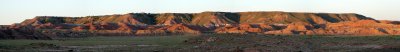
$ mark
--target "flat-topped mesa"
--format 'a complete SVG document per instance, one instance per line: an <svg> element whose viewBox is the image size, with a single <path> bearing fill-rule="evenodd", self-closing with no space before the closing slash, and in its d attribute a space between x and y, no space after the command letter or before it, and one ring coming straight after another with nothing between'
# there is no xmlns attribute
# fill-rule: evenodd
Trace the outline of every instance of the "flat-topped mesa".
<svg viewBox="0 0 400 52"><path fill-rule="evenodd" d="M285 35L298 34L310 35L321 34L363 34L367 35L376 34L378 35L383 34L394 34L392 35L400 34L400 22L396 21L389 21L377 20L357 14L353 13L342 13L338 14L332 13L316 13L294 12L278 12L275 11L271 12L213 12L191 13L135 13L121 14L107 15L97 16L75 17L44 16L38 16L32 19L26 20L19 24L10 25L8 29L23 29L25 27L29 27L29 29L39 29L37 33L38 35L43 34L47 36L59 36L53 33L65 33L61 36L68 35L75 35L75 33L87 34L106 35L116 35L114 34L123 35L157 35L180 34L190 34L213 33L237 33L244 34L248 33L265 34L287 34ZM33 33L31 33L20 34L23 35L29 35ZM39 30L41 30L48 30L45 32ZM1 35L5 33L0 32ZM16 35L14 34L7 34L10 35ZM73 33L67 33L69 32L75 32ZM10 30L3 30L8 31Z"/></svg>
<svg viewBox="0 0 400 52"><path fill-rule="evenodd" d="M357 14L351 13L336 14L330 13L309 13L289 12L204 12L200 13L159 13L155 14L145 13L133 13L118 15L111 15L97 16L75 17L68 17L46 16L40 16L36 17L33 19L26 20L20 24L24 25L45 24L45 23L60 24L65 24L63 23L72 24L76 24L97 23L105 22L110 23L125 23L133 25L160 25L181 24L206 25L212 25L233 24L239 24L243 23L254 24L289 24L295 22L301 22L311 24L318 24L335 23L345 21L367 20L374 20L374 19Z"/></svg>
<svg viewBox="0 0 400 52"><path fill-rule="evenodd" d="M154 16L153 14L141 13L128 13L130 14L117 15L113 15L95 16L77 17L66 17L48 16L38 16L32 19L25 20L25 21L20 24L28 25L38 23L42 23L40 24L46 23L61 24L65 23L70 24L78 24L95 23L105 22L110 23L117 23L122 22L120 23L135 24L155 24L154 21Z"/></svg>
<svg viewBox="0 0 400 52"><path fill-rule="evenodd" d="M374 19L357 14L352 13L342 14L324 13L307 13L289 12L240 12L240 23L248 23L252 24L257 23L268 23L266 24L277 23L288 24L296 22L302 22L312 24L318 24L333 23L345 21L349 21L364 20L374 20Z"/></svg>
<svg viewBox="0 0 400 52"><path fill-rule="evenodd" d="M32 19L26 20L19 24L15 24L7 26L2 26L0 29L0 39L18 39L22 38L29 39L48 39L60 37L73 37L96 36L128 36L135 35L133 36L162 35L175 35L180 34L191 35L196 35L204 33L232 33L247 34L249 33L254 34L277 35L400 35L400 22L398 21L377 20L357 14L353 13L316 13L294 12L285 12L274 11L270 12L213 12L191 13L135 13L121 14L107 15L97 16L75 17L47 16L38 16Z"/></svg>
<svg viewBox="0 0 400 52"><path fill-rule="evenodd" d="M21 25L35 25L49 23L65 23L64 19L69 19L74 17L64 17L50 16L37 16L32 19L28 19L22 22L21 21Z"/></svg>

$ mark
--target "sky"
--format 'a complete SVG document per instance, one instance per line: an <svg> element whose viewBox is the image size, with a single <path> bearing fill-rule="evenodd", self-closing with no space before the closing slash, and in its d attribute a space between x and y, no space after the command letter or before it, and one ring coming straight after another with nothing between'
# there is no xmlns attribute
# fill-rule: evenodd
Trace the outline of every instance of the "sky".
<svg viewBox="0 0 400 52"><path fill-rule="evenodd" d="M36 16L69 16L74 17L87 16L102 15L123 14L135 12L136 13L140 13L144 12L149 13L197 13L205 11L235 12L258 11L275 11L296 12L300 12L333 13L355 13L360 14L380 20L395 20L400 21L400 0L0 0L0 25L9 25L15 23L20 23L26 19L30 19Z"/></svg>

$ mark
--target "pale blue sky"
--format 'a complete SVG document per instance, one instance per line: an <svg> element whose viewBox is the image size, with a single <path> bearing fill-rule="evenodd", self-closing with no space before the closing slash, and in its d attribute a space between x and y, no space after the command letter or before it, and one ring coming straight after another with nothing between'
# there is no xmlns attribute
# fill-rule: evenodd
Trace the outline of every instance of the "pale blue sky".
<svg viewBox="0 0 400 52"><path fill-rule="evenodd" d="M275 11L298 12L317 12L340 13L356 13L382 20L400 20L400 0L0 0L0 24L3 25L7 24L18 23L26 19L32 18L36 16L81 16L98 15L121 14L129 13L134 12L159 13L172 12L184 13L188 13L208 11L217 11L232 12L255 11Z"/></svg>

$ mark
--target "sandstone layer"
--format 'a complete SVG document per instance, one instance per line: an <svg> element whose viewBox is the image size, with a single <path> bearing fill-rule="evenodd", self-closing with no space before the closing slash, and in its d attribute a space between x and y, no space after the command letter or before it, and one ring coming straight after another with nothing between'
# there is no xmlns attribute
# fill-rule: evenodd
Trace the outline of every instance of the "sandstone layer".
<svg viewBox="0 0 400 52"><path fill-rule="evenodd" d="M56 37L70 37L93 36L136 36L159 35L168 35L179 34L196 35L204 33L228 33L251 34L279 35L396 35L400 34L400 21L377 20L361 15L353 13L316 13L294 12L284 12L274 11L272 12L213 12L191 13L134 13L96 16L76 17L68 17L46 16L38 16L32 19L28 19L20 23L15 24L6 26L2 26L0 33L0 38L5 39L16 39L20 38L35 39L39 39L41 38L46 39Z"/></svg>

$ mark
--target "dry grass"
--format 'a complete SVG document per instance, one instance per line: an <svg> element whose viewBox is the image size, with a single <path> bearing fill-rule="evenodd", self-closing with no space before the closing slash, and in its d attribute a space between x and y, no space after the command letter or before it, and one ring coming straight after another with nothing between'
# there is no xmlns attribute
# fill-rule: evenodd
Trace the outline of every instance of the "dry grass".
<svg viewBox="0 0 400 52"><path fill-rule="evenodd" d="M177 52L213 52L218 52L249 51L254 51L271 52L279 51L277 52L286 51L290 52L297 51L309 51L326 52L324 51L333 52L337 52L360 51L366 51L370 50L375 51L380 51L384 50L395 51L396 47L399 47L395 45L400 43L400 36L315 36L304 36L282 35L255 35L225 34L207 34L209 35L191 36L178 35L176 36L153 36L131 37L125 37L121 36L111 37L100 37L78 38L67 38L52 40L0 40L0 51L8 52L17 51L80 51L103 51L107 52L114 51L118 51L149 52L154 51ZM33 47L38 47L40 48L31 48ZM39 44L41 46L36 46ZM50 45L52 46L45 46Z"/></svg>

